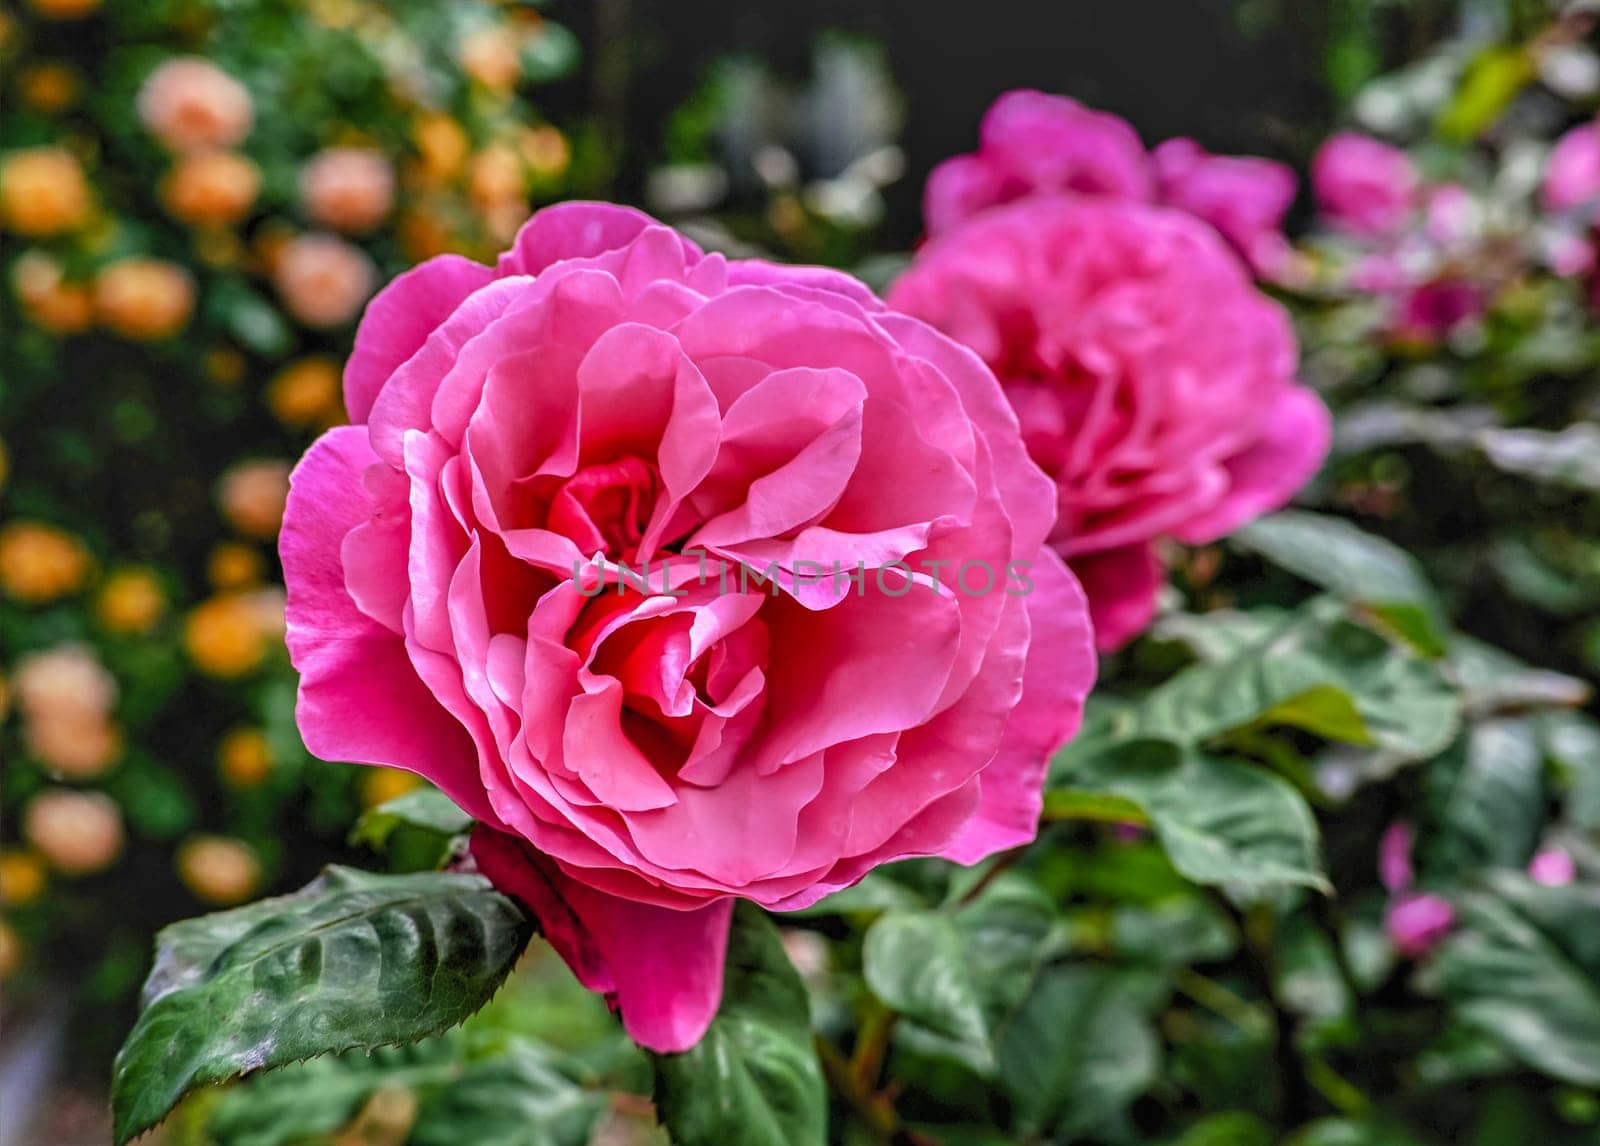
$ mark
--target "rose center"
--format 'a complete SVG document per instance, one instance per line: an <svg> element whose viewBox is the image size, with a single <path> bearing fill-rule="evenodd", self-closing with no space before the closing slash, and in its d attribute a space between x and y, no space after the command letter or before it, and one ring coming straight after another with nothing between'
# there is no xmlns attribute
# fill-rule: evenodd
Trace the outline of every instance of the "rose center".
<svg viewBox="0 0 1600 1146"><path fill-rule="evenodd" d="M630 561L637 553L659 493L659 476L653 466L633 457L618 461L586 467L565 482L550 501L547 523L549 529L570 538L586 556L599 552L614 560Z"/></svg>

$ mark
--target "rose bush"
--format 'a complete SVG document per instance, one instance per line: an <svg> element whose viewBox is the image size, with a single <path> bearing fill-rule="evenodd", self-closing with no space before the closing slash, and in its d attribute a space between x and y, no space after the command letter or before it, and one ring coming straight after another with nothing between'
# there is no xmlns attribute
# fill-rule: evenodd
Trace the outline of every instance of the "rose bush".
<svg viewBox="0 0 1600 1146"><path fill-rule="evenodd" d="M717 1009L733 897L781 910L807 906L892 858L935 854L967 863L1034 837L1046 757L1074 731L1095 669L1086 608L1077 583L1047 547L1055 504L993 377L976 357L922 323L887 310L854 280L834 272L707 256L673 231L630 209L572 203L538 213L494 268L446 256L401 277L370 304L344 377L351 425L325 433L295 471L282 534L291 657L302 673L298 717L308 748L321 757L411 768L431 779L480 823L472 847L482 870L531 909L584 984L612 996L637 1041L663 1051L693 1045ZM807 575L807 563L856 571L856 579ZM768 585L750 584L739 570L777 567ZM651 563L647 586L617 567Z"/></svg>
<svg viewBox="0 0 1600 1146"><path fill-rule="evenodd" d="M928 244L890 292L890 304L930 322L977 352L993 368L1017 412L1029 451L1055 481L1059 513L1050 541L1072 566L1089 595L1099 647L1117 648L1150 623L1163 573L1152 543L1165 536L1196 544L1215 540L1266 511L1280 507L1315 473L1328 449L1329 414L1313 392L1295 383L1296 342L1284 311L1255 290L1244 268L1210 230L1177 211L1098 197L1039 196L982 214Z"/></svg>

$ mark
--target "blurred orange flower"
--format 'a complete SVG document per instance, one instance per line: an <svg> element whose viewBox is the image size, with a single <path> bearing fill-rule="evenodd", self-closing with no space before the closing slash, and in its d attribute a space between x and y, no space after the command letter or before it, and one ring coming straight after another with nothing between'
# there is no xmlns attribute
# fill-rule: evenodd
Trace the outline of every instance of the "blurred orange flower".
<svg viewBox="0 0 1600 1146"><path fill-rule="evenodd" d="M275 418L286 426L297 427L321 426L342 413L340 369L333 359L323 356L313 356L298 360L283 369L269 383L266 392L266 401Z"/></svg>
<svg viewBox="0 0 1600 1146"><path fill-rule="evenodd" d="M96 613L102 625L110 631L122 635L140 635L153 628L165 612L166 600L160 581L151 571L143 569L130 569L111 574L100 589L96 602Z"/></svg>
<svg viewBox="0 0 1600 1146"><path fill-rule="evenodd" d="M67 20L78 19L93 13L101 7L102 0L27 0L29 6L43 18L55 20Z"/></svg>
<svg viewBox="0 0 1600 1146"><path fill-rule="evenodd" d="M307 215L316 222L340 231L359 234L372 230L388 216L394 201L394 172L388 160L380 151L368 148L341 147L322 151L305 164L299 176L299 192Z"/></svg>
<svg viewBox="0 0 1600 1146"><path fill-rule="evenodd" d="M13 849L0 853L0 904L10 907L26 906L37 901L42 894L48 881L48 872L39 857L29 851Z"/></svg>
<svg viewBox="0 0 1600 1146"><path fill-rule="evenodd" d="M419 117L414 125L414 140L422 160L424 177L435 183L449 182L459 172L470 150L470 143L463 129L453 118L443 113L430 113Z"/></svg>
<svg viewBox="0 0 1600 1146"><path fill-rule="evenodd" d="M18 77L19 87L24 101L32 111L45 115L55 115L65 110L77 100L79 88L77 76L69 66L54 62L43 62L28 67Z"/></svg>
<svg viewBox="0 0 1600 1146"><path fill-rule="evenodd" d="M0 159L0 218L9 229L25 235L43 237L58 235L79 229L87 223L93 208L93 198L80 163L72 153L59 146L42 146L11 152Z"/></svg>
<svg viewBox="0 0 1600 1146"><path fill-rule="evenodd" d="M24 836L51 867L64 875L87 875L103 870L113 863L122 850L124 834L120 809L104 794L66 789L49 789L34 797L22 811L22 828Z"/></svg>
<svg viewBox="0 0 1600 1146"><path fill-rule="evenodd" d="M248 546L234 542L224 542L214 547L208 559L207 576L212 585L219 590L241 589L258 583L263 573L263 563L260 555Z"/></svg>
<svg viewBox="0 0 1600 1146"><path fill-rule="evenodd" d="M266 539L275 538L282 523L285 500L288 495L290 464L279 460L253 460L236 464L224 473L218 483L217 498L224 515L235 530L248 537Z"/></svg>
<svg viewBox="0 0 1600 1146"><path fill-rule="evenodd" d="M175 335L187 326L195 306L195 288L193 278L186 269L172 262L136 255L114 263L99 271L94 284L95 314L102 325L121 336L140 341L159 340Z"/></svg>
<svg viewBox="0 0 1600 1146"><path fill-rule="evenodd" d="M261 180L260 171L251 160L234 152L215 150L193 152L181 157L163 181L161 188L162 201L170 214L179 221L199 226L220 226L235 223L248 215L259 194Z"/></svg>
<svg viewBox="0 0 1600 1146"><path fill-rule="evenodd" d="M224 679L233 679L247 675L259 666L265 657L269 647L268 636L257 610L244 594L231 593L211 598L195 607L187 616L184 633L185 648L195 665L208 675Z"/></svg>
<svg viewBox="0 0 1600 1146"><path fill-rule="evenodd" d="M218 745L217 756L219 773L229 786L240 789L248 789L260 785L271 774L273 762L268 741L263 729L251 727L237 727L225 733Z"/></svg>
<svg viewBox="0 0 1600 1146"><path fill-rule="evenodd" d="M254 851L241 841L225 837L201 836L185 842L177 851L176 866L180 879L200 900L215 906L233 906L250 898L261 882L261 866Z"/></svg>
<svg viewBox="0 0 1600 1146"><path fill-rule="evenodd" d="M414 773L401 769L377 766L366 769L361 780L361 796L363 805L369 808L375 807L417 788L422 784L421 778Z"/></svg>
<svg viewBox="0 0 1600 1146"><path fill-rule="evenodd" d="M503 93L508 92L514 87L521 75L521 65L519 57L519 37L503 26L491 25L476 30L463 37L458 46L457 56L463 70L476 81L492 91Z"/></svg>
<svg viewBox="0 0 1600 1146"><path fill-rule="evenodd" d="M20 302L31 320L45 330L58 334L79 333L89 328L93 321L93 297L88 284L65 282L61 266L43 251L26 251L16 259L12 270L13 284Z"/></svg>
<svg viewBox="0 0 1600 1146"><path fill-rule="evenodd" d="M87 577L91 564L90 554L77 539L56 527L22 520L0 529L0 589L13 598L30 603L44 603L76 591Z"/></svg>
<svg viewBox="0 0 1600 1146"><path fill-rule="evenodd" d="M176 56L160 65L147 77L137 96L137 110L147 129L171 151L234 147L251 132L254 116L253 102L247 89L240 82L204 58Z"/></svg>
<svg viewBox="0 0 1600 1146"><path fill-rule="evenodd" d="M307 326L320 329L342 326L353 320L376 287L377 271L370 258L358 248L331 235L313 234L294 239L282 251L273 275L275 285L286 307L292 315Z"/></svg>

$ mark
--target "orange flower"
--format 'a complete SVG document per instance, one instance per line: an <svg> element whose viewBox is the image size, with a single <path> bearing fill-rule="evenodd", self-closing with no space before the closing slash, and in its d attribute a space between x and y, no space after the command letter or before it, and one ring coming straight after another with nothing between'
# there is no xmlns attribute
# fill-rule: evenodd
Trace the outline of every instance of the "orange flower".
<svg viewBox="0 0 1600 1146"><path fill-rule="evenodd" d="M309 327L324 329L342 326L352 321L373 292L376 284L376 267L363 251L331 235L313 234L294 239L283 251L273 276L274 282L286 308L298 320Z"/></svg>
<svg viewBox="0 0 1600 1146"><path fill-rule="evenodd" d="M214 347L207 351L204 360L206 373L210 380L224 387L233 387L245 376L248 364L243 355L235 348L225 345Z"/></svg>
<svg viewBox="0 0 1600 1146"><path fill-rule="evenodd" d="M166 599L159 579L147 569L129 569L112 574L101 588L96 601L96 613L102 625L112 632L124 635L137 635L150 632L166 610Z"/></svg>
<svg viewBox="0 0 1600 1146"><path fill-rule="evenodd" d="M20 941L11 927L3 921L0 921L0 980L9 978L20 968L23 958L23 949Z"/></svg>
<svg viewBox="0 0 1600 1146"><path fill-rule="evenodd" d="M39 523L25 521L12 523L0 531L0 588L13 598L30 603L42 603L54 600L77 590L87 577L91 564L88 552L77 539L57 528Z"/></svg>
<svg viewBox="0 0 1600 1146"><path fill-rule="evenodd" d="M44 115L54 115L66 110L76 101L79 89L77 76L67 65L54 62L44 62L29 67L19 75L19 85L24 102L35 112Z"/></svg>
<svg viewBox="0 0 1600 1146"><path fill-rule="evenodd" d="M244 588L258 583L263 573L263 563L259 555L248 546L234 542L223 542L213 549L208 560L207 576L212 585L219 590L227 590Z"/></svg>
<svg viewBox="0 0 1600 1146"><path fill-rule="evenodd" d="M246 900L258 889L261 879L261 867L254 851L241 841L224 837L200 836L186 842L177 850L176 866L180 879L200 900L215 906L234 906Z"/></svg>
<svg viewBox="0 0 1600 1146"><path fill-rule="evenodd" d="M273 764L269 743L263 730L251 727L238 727L227 732L219 742L217 756L219 771L225 783L234 788L241 789L254 788L264 782L271 773Z"/></svg>
<svg viewBox="0 0 1600 1146"><path fill-rule="evenodd" d="M256 460L237 464L224 473L218 483L217 498L225 517L238 532L249 537L267 539L275 537L281 525L288 490L290 467L287 462L272 460Z"/></svg>
<svg viewBox="0 0 1600 1146"><path fill-rule="evenodd" d="M269 384L266 391L267 405L275 417L286 426L298 427L322 425L340 414L340 370L335 360L322 356L313 356L296 361L283 369Z"/></svg>
<svg viewBox="0 0 1600 1146"><path fill-rule="evenodd" d="M152 258L135 256L112 264L99 271L94 284L95 311L100 323L113 332L133 340L148 341L169 338L187 327L195 302L195 285L188 271L174 263Z"/></svg>
<svg viewBox="0 0 1600 1146"><path fill-rule="evenodd" d="M121 814L116 804L103 794L63 789L49 789L34 797L22 811L22 828L24 836L51 867L65 875L85 875L103 870L113 863L122 850L124 835Z"/></svg>
<svg viewBox="0 0 1600 1146"><path fill-rule="evenodd" d="M435 183L446 183L459 172L470 150L470 144L464 131L454 119L444 113L430 113L419 117L414 127L414 139L421 158L425 177Z"/></svg>
<svg viewBox="0 0 1600 1146"><path fill-rule="evenodd" d="M117 700L117 683L86 645L65 643L42 651L30 653L19 660L15 677L15 687L19 706L30 721L57 715L80 722L102 721L108 718Z"/></svg>
<svg viewBox="0 0 1600 1146"><path fill-rule="evenodd" d="M186 621L184 636L186 650L197 667L208 675L224 679L236 679L249 674L261 664L268 651L268 636L258 611L244 594L227 594L211 598L192 609Z"/></svg>
<svg viewBox="0 0 1600 1146"><path fill-rule="evenodd" d="M308 216L320 224L348 233L364 233L373 229L387 217L394 203L394 175L392 167L382 153L369 148L332 148L319 153L306 163L299 176L300 196Z"/></svg>
<svg viewBox="0 0 1600 1146"><path fill-rule="evenodd" d="M519 144L523 157L531 169L542 178L555 179L565 174L571 162L571 150L568 141L561 131L549 124L535 128L527 129L519 134Z"/></svg>
<svg viewBox="0 0 1600 1146"><path fill-rule="evenodd" d="M123 754L123 740L117 728L104 720L83 720L63 715L48 715L41 718L28 720L24 727L24 739L30 752L57 773L74 780L89 780L101 775Z"/></svg>
<svg viewBox="0 0 1600 1146"><path fill-rule="evenodd" d="M21 234L41 237L58 235L79 229L88 222L93 208L93 199L81 165L72 153L58 146L42 146L11 152L0 159L0 218L9 229Z"/></svg>
<svg viewBox="0 0 1600 1146"><path fill-rule="evenodd" d="M161 195L168 212L179 221L198 226L220 226L235 223L246 216L256 201L260 187L260 172L256 165L246 157L230 151L196 151L181 157L162 182Z"/></svg>
<svg viewBox="0 0 1600 1146"><path fill-rule="evenodd" d="M39 857L25 850L8 850L0 854L0 903L8 907L26 906L37 901L44 891L48 877L46 869Z"/></svg>
<svg viewBox="0 0 1600 1146"><path fill-rule="evenodd" d="M473 158L470 177L470 192L473 202L482 209L489 209L499 205L524 200L527 190L527 183L521 160L513 149L503 144L493 144Z"/></svg>
<svg viewBox="0 0 1600 1146"><path fill-rule="evenodd" d="M405 770L387 767L373 767L365 770L361 780L361 799L365 807L373 808L419 787L423 781L415 774Z"/></svg>
<svg viewBox="0 0 1600 1146"><path fill-rule="evenodd" d="M451 232L445 221L436 214L427 210L413 210L402 215L398 223L397 230L402 249L408 259L414 262L419 262L451 250Z"/></svg>
<svg viewBox="0 0 1600 1146"><path fill-rule="evenodd" d="M172 151L235 146L245 138L253 127L253 102L247 89L237 80L205 59L194 57L175 57L158 66L143 83L137 98L138 114L148 130Z"/></svg>
<svg viewBox="0 0 1600 1146"><path fill-rule="evenodd" d="M93 321L93 297L87 284L64 282L61 266L45 252L34 250L20 255L13 266L13 284L20 302L31 320L45 330L58 334L79 333L89 328Z"/></svg>
<svg viewBox="0 0 1600 1146"><path fill-rule="evenodd" d="M464 71L476 81L492 91L504 93L510 91L521 77L521 63L519 57L519 38L502 26L488 26L472 32L463 38L458 46L458 59Z"/></svg>

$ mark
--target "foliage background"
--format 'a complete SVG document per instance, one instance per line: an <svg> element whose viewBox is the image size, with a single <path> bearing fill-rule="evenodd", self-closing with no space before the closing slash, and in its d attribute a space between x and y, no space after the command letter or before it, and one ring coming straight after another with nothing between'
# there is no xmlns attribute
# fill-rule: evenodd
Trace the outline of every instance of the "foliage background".
<svg viewBox="0 0 1600 1146"><path fill-rule="evenodd" d="M465 1030L413 1049L321 1060L201 1095L168 1124L173 1141L662 1141L649 1093L674 1128L707 1124L684 1090L749 1098L730 1140L790 1142L810 1117L838 1141L1295 1143L1592 1143L1600 1125L1600 738L1590 684L1600 673L1600 405L1594 380L1600 353L1585 283L1547 273L1535 188L1548 142L1594 111L1600 91L1551 80L1550 32L1594 65L1587 15L1532 0L1347 0L984 6L647 4L367 3L362 0L38 0L4 10L2 152L63 146L82 168L92 205L61 234L0 233L6 524L0 534L0 645L8 687L32 652L84 647L115 679L114 750L66 769L38 750L37 717L11 698L1 780L4 1007L19 1049L67 1047L49 1141L104 1139L96 1109L158 926L206 909L301 885L327 860L427 869L446 845L424 816L361 813L403 793L404 774L324 765L307 757L292 726L293 675L278 644L272 532L226 491L241 462L287 463L340 411L318 393L352 337L354 315L315 327L297 315L276 271L286 243L314 229L297 184L304 163L329 145L374 147L392 162L398 190L379 227L347 238L386 277L442 249L488 257L532 205L575 194L637 201L717 246L848 266L882 284L917 237L920 182L935 161L971 146L981 109L1007 86L1060 90L1131 118L1150 142L1176 134L1304 165L1329 130L1352 117L1410 147L1428 179L1462 183L1494 222L1449 268L1483 286L1482 320L1424 342L1395 337L1391 314L1348 282L1356 251L1298 209L1311 276L1290 297L1306 343L1306 371L1340 415L1335 455L1304 505L1213 549L1177 554L1176 587L1153 634L1106 665L1101 700L1084 735L1056 764L1042 841L998 870L902 864L783 926L783 945L806 987L831 1113L771 1103L772 1080L740 1076L740 1059L810 1051L771 998L734 996L764 1040L677 1067L647 1061L549 956L537 955ZM140 123L135 95L151 68L173 53L203 54L251 90L256 126L237 149L260 169L260 191L236 222L198 226L176 219L161 182L175 161ZM193 311L170 337L109 329L95 279L134 254L183 268ZM1379 877L1381 840L1394 823L1412 825L1415 887L1452 905L1454 928L1423 952L1398 950L1385 917L1403 897ZM115 809L30 830L27 809L47 789L102 794ZM1532 857L1555 848L1573 860L1575 878L1552 888L1526 875ZM70 298L63 311L40 306L37 281ZM753 961L770 956L759 920L748 923Z"/></svg>

